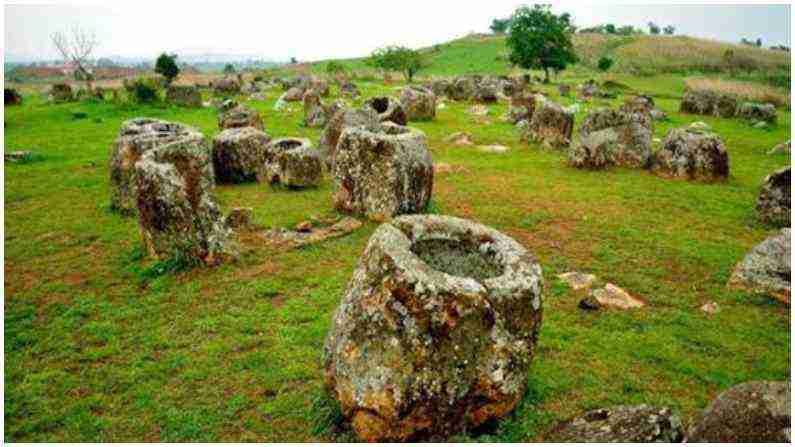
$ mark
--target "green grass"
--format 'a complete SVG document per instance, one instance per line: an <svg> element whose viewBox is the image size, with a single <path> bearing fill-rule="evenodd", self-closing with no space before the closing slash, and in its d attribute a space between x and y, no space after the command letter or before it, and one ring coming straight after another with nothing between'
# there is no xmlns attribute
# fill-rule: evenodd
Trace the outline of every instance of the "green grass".
<svg viewBox="0 0 795 447"><path fill-rule="evenodd" d="M241 260L215 268L184 270L179 265L159 265L143 257L136 221L109 213L108 160L111 146L122 121L135 116L151 116L197 125L209 138L218 133L214 110L96 103L48 105L29 95L22 107L6 107L6 150L31 149L41 156L35 163L5 166L5 441L321 441L354 439L350 431L339 427L339 409L322 392L321 351L332 315L375 224L368 223L350 235L294 251L276 251L247 239ZM755 129L738 120L681 115L677 112L684 81L676 76L615 77L635 90L652 92L672 120L656 125L655 136L695 120L706 121L723 137L731 157L731 176L726 183L704 184L662 179L641 170L580 171L567 167L561 153L519 143L514 127L499 120L507 105L491 105L488 124L478 124L466 112L470 104L449 102L433 122L411 123L426 132L434 160L465 168L435 178L433 212L475 219L511 235L539 257L546 281L543 324L534 362L527 374L528 392L514 413L488 430L457 436L452 441L539 441L554 423L593 407L629 403L669 405L690 419L725 387L747 380L790 380L789 310L767 298L727 291L724 286L732 268L748 250L775 230L756 224L753 207L763 177L789 160L788 155L765 155L770 146L790 138L790 112L779 109L779 124L771 130ZM235 206L253 206L255 223L264 227L290 226L314 216L332 215L330 179L325 178L318 189L297 192L256 184L218 187L216 193L224 212ZM587 313L576 308L580 297L554 278L556 274L573 269L591 272L643 298L650 306L640 310ZM271 110L280 91L272 90L266 102L248 102L261 111L270 136L302 136L318 142L319 130L302 128L300 107L287 114ZM506 154L488 154L444 143L444 136L461 129L472 133L477 144L504 144L512 149ZM362 83L364 96L394 91L378 83ZM708 316L698 310L706 301L717 301L721 312ZM590 74L576 69L561 79L572 83ZM579 122L592 106L620 103L620 99L588 105L576 115ZM472 70L489 67L490 61L472 58ZM86 119L74 120L74 111L86 113Z"/></svg>

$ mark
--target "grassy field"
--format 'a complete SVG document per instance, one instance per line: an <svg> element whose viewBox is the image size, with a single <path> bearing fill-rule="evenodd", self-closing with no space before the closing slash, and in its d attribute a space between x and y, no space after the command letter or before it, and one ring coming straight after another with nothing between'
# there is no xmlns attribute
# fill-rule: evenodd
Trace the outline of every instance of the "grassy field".
<svg viewBox="0 0 795 447"><path fill-rule="evenodd" d="M30 94L22 107L5 107L5 149L31 149L42 156L37 162L5 166L5 441L306 441L352 440L350 430L336 428L335 410L323 393L320 355L330 319L375 224L368 223L349 236L293 251L274 251L251 234L241 234L244 252L239 261L219 267L174 273L142 256L137 222L109 212L109 152L122 121L140 115L194 124L210 138L218 133L215 110L102 103L47 104ZM546 280L544 319L536 358L527 374L528 392L513 415L481 433L463 434L452 441L539 441L554 423L596 406L645 403L671 406L689 420L724 388L748 380L790 380L790 310L766 297L728 291L724 287L732 268L750 248L775 231L755 222L754 203L764 175L790 162L788 155L765 155L772 146L790 138L790 112L780 108L778 126L760 130L740 121L678 114L678 104L685 85L681 76L613 76L635 90L653 93L671 120L656 125L655 137L662 137L669 128L703 120L725 139L732 171L726 183L708 184L662 179L641 170L580 171L565 166L563 154L520 143L514 127L500 120L507 104L491 105L487 123L478 122L466 112L471 104L448 102L435 121L410 124L426 132L434 160L461 168L436 177L432 211L474 219L510 234L540 258ZM264 228L290 226L314 216L333 216L328 176L317 189L297 192L256 184L218 187L216 193L224 211L238 205L254 207L254 222ZM649 305L641 310L586 312L578 309L579 296L555 278L569 269L590 272L643 298ZM261 112L270 136L305 136L317 143L320 131L301 127L302 111L276 112L271 108L281 91L270 90L267 101L245 101ZM477 144L504 144L512 149L505 154L488 154L443 142L454 131L471 131ZM442 74L458 72L467 47L461 45L437 71ZM496 72L494 58L467 57L468 71ZM396 85L361 83L364 96L395 92ZM563 74L561 82L574 82L594 75L582 68ZM620 103L620 99L585 104L577 114L578 123L592 107ZM713 300L721 311L706 315L698 307ZM569 105L549 86L549 96ZM74 119L76 110L87 113L86 119Z"/></svg>

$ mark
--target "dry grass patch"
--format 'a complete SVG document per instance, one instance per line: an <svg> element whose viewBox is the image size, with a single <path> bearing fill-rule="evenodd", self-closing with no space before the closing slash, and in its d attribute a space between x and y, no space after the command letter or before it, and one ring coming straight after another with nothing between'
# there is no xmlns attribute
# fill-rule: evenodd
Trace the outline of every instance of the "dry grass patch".
<svg viewBox="0 0 795 447"><path fill-rule="evenodd" d="M788 91L778 88L764 85L756 83L709 78L689 78L685 80L686 88L697 90L709 90L722 93L730 94L742 99L755 102L766 103L771 103L777 106L790 106L790 97Z"/></svg>

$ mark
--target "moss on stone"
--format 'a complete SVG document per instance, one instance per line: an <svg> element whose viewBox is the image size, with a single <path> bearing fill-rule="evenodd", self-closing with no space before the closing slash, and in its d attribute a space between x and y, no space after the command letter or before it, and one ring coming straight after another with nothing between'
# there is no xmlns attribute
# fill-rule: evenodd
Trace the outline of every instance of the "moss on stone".
<svg viewBox="0 0 795 447"><path fill-rule="evenodd" d="M476 245L470 242L444 239L428 239L416 242L412 246L412 251L421 259L430 266L435 269L454 276L469 277L480 280L498 276L502 273L500 266L491 255L480 251Z"/></svg>

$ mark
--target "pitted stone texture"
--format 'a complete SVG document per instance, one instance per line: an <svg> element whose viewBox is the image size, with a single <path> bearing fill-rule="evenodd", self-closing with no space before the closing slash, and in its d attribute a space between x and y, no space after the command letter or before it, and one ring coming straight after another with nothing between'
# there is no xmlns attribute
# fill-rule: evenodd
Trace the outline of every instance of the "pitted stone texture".
<svg viewBox="0 0 795 447"><path fill-rule="evenodd" d="M201 95L197 87L191 86L172 85L168 87L166 94L166 101L184 107L201 107L202 103Z"/></svg>
<svg viewBox="0 0 795 447"><path fill-rule="evenodd" d="M237 207L232 209L226 217L225 222L228 227L234 229L247 229L252 226L253 212L253 208L249 207Z"/></svg>
<svg viewBox="0 0 795 447"><path fill-rule="evenodd" d="M220 129L227 129L245 127L252 127L256 129L262 130L264 129L262 120L258 111L243 105L239 105L219 114L218 125Z"/></svg>
<svg viewBox="0 0 795 447"><path fill-rule="evenodd" d="M670 130L663 140L661 149L656 152L652 163L652 171L664 176L679 177L694 180L714 181L727 179L729 172L729 156L721 139L715 134L684 128Z"/></svg>
<svg viewBox="0 0 795 447"><path fill-rule="evenodd" d="M619 406L588 411L583 415L572 420L558 425L544 440L548 442L563 443L610 443L614 442L635 443L660 442L673 443L682 441L683 435L683 430L680 418L669 409L664 407L654 407L644 404L635 406Z"/></svg>
<svg viewBox="0 0 795 447"><path fill-rule="evenodd" d="M655 111L655 104L652 97L644 95L639 95L627 99L620 109L622 112L631 113L638 113L651 114L654 109Z"/></svg>
<svg viewBox="0 0 795 447"><path fill-rule="evenodd" d="M566 147L570 144L574 122L574 114L568 111L558 104L550 101L538 101L528 127L528 139L540 143L544 146L552 148L561 148Z"/></svg>
<svg viewBox="0 0 795 447"><path fill-rule="evenodd" d="M285 101L290 102L294 102L301 101L306 91L305 88L296 86L297 87L291 87L280 97Z"/></svg>
<svg viewBox="0 0 795 447"><path fill-rule="evenodd" d="M768 103L764 104L747 102L741 104L737 110L738 117L754 122L763 121L768 123L775 124L777 120L777 112L775 106Z"/></svg>
<svg viewBox="0 0 795 447"><path fill-rule="evenodd" d="M791 288L791 239L790 228L784 228L774 235L769 237L753 248L735 268L729 281L728 287L768 295L786 304L790 304Z"/></svg>
<svg viewBox="0 0 795 447"><path fill-rule="evenodd" d="M449 87L448 94L449 98L456 101L462 101L471 99L474 95L479 79L473 76L461 76L454 78Z"/></svg>
<svg viewBox="0 0 795 447"><path fill-rule="evenodd" d="M159 259L179 259L213 265L235 255L230 238L231 233L212 194L214 179L210 151L207 142L184 139L160 146L145 153L135 165L136 194L140 227L143 243L150 255Z"/></svg>
<svg viewBox="0 0 795 447"><path fill-rule="evenodd" d="M763 183L762 188L758 197L756 207L757 213L761 221L782 227L789 227L791 224L791 168L788 166L779 169L766 177Z"/></svg>
<svg viewBox="0 0 795 447"><path fill-rule="evenodd" d="M110 163L110 172L111 208L123 214L133 215L137 213L135 171L135 165L145 153L165 144L180 140L186 140L198 144L205 138L200 132L186 125L152 118L134 118L123 123L119 131L118 136L111 150Z"/></svg>
<svg viewBox="0 0 795 447"><path fill-rule="evenodd" d="M317 186L320 181L322 173L322 164L317 151L311 147L309 140L293 138L294 139L281 139L282 142L291 141L299 143L297 146L280 152L277 157L279 169L279 182L283 185L289 188L301 188Z"/></svg>
<svg viewBox="0 0 795 447"><path fill-rule="evenodd" d="M613 128L606 128L580 137L580 141L571 147L568 154L568 163L575 168L593 170L600 170L609 168L616 164L616 154L619 141L619 136Z"/></svg>
<svg viewBox="0 0 795 447"><path fill-rule="evenodd" d="M680 104L680 112L687 113L713 116L718 117L730 118L736 115L738 106L736 97L728 94L717 93L709 90L687 90L684 94L683 98Z"/></svg>
<svg viewBox="0 0 795 447"><path fill-rule="evenodd" d="M534 94L527 92L518 92L510 97L510 103L507 118L510 123L515 124L523 120L530 120L534 112L536 103L536 98Z"/></svg>
<svg viewBox="0 0 795 447"><path fill-rule="evenodd" d="M604 158L612 158L614 164L630 167L645 168L650 164L652 155L652 145L653 125L650 115L646 113L628 113L620 110L601 108L588 114L579 129L581 143L590 143L588 150L603 149L609 150L609 154L605 154ZM612 138L604 138L605 135L597 139L599 144L593 139L589 140L585 138L594 132L609 129L613 131Z"/></svg>
<svg viewBox="0 0 795 447"><path fill-rule="evenodd" d="M688 430L686 442L733 443L765 443L770 442L791 443L791 389L789 381L775 382L756 381L743 383L730 388L722 393L706 408L701 416Z"/></svg>
<svg viewBox="0 0 795 447"><path fill-rule="evenodd" d="M348 81L341 84L340 91L342 94L352 98L356 98L360 96L360 91L358 87L352 82Z"/></svg>
<svg viewBox="0 0 795 447"><path fill-rule="evenodd" d="M213 139L213 162L216 179L219 183L239 183L256 180L258 174L264 165L268 148L271 138L263 131L250 127L225 129Z"/></svg>
<svg viewBox="0 0 795 447"><path fill-rule="evenodd" d="M427 147L425 135L419 130L387 123L375 132L359 127L347 127L340 136L333 168L334 184L333 203L338 210L349 213L364 215L373 220L384 220L396 215L423 212L431 198L433 183L433 163Z"/></svg>
<svg viewBox="0 0 795 447"><path fill-rule="evenodd" d="M212 82L211 85L215 94L224 95L231 95L240 93L241 89L240 84L237 79L230 77L219 79Z"/></svg>
<svg viewBox="0 0 795 447"><path fill-rule="evenodd" d="M434 120L436 113L436 95L430 90L423 87L410 86L403 89L400 99L401 104L409 121L430 120Z"/></svg>
<svg viewBox="0 0 795 447"><path fill-rule="evenodd" d="M452 97L451 93L452 89L453 83L450 79L442 78L434 79L426 84L426 87L432 91L438 98L445 97Z"/></svg>
<svg viewBox="0 0 795 447"><path fill-rule="evenodd" d="M343 130L349 127L361 127L375 131L379 129L379 118L376 112L367 106L360 109L343 108L335 112L330 118L320 138L320 148L321 156L326 164L330 169L333 164L337 148L338 141Z"/></svg>
<svg viewBox="0 0 795 447"><path fill-rule="evenodd" d="M403 107L399 101L389 97L375 97L365 101L365 107L373 109L378 115L380 122L391 122L398 125L405 126L407 123L407 115Z"/></svg>
<svg viewBox="0 0 795 447"><path fill-rule="evenodd" d="M311 148L311 143L308 139L300 138L287 137L273 140L267 147L263 168L260 172L258 178L261 181L273 184L283 184L282 178L283 174L282 164L285 159L281 158L283 154L291 150L306 148Z"/></svg>
<svg viewBox="0 0 795 447"><path fill-rule="evenodd" d="M324 350L326 384L360 439L367 441L403 441L443 437L503 416L515 407L525 390L527 369L532 359L541 322L542 306L542 272L537 260L517 242L489 227L460 218L432 215L401 216L380 226L371 237L333 319Z"/></svg>
<svg viewBox="0 0 795 447"><path fill-rule="evenodd" d="M501 88L498 79L487 77L480 80L476 85L473 95L473 99L478 102L485 103L494 103L498 101L498 95L501 94Z"/></svg>
<svg viewBox="0 0 795 447"><path fill-rule="evenodd" d="M324 127L327 121L327 111L318 92L314 90L309 90L303 95L304 119L304 124L308 127Z"/></svg>

